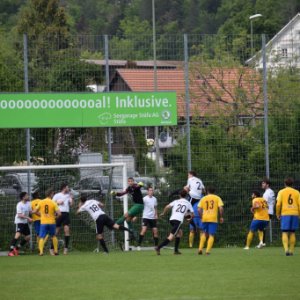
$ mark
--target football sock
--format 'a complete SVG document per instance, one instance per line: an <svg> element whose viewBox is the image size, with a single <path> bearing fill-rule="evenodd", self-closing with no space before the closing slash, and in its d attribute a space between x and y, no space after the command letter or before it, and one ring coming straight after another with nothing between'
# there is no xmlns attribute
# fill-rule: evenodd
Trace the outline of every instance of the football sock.
<svg viewBox="0 0 300 300"><path fill-rule="evenodd" d="M282 241L285 252L288 252L289 248L288 250L288 243L289 237L288 239L288 234L287 232L283 232L282 235Z"/></svg>
<svg viewBox="0 0 300 300"><path fill-rule="evenodd" d="M124 216L121 217L115 222L120 225L123 224L125 219Z"/></svg>
<svg viewBox="0 0 300 300"><path fill-rule="evenodd" d="M17 241L18 240L14 238L11 242L10 249L11 250L13 250L15 248Z"/></svg>
<svg viewBox="0 0 300 300"><path fill-rule="evenodd" d="M291 232L289 236L289 244L290 248L289 251L290 253L294 253L294 250L296 242L296 236L294 232Z"/></svg>
<svg viewBox="0 0 300 300"><path fill-rule="evenodd" d="M189 247L192 248L193 246L194 239L195 233L192 231L190 231L189 236Z"/></svg>
<svg viewBox="0 0 300 300"><path fill-rule="evenodd" d="M36 237L37 245L39 245L39 240L40 240L39 236Z"/></svg>
<svg viewBox="0 0 300 300"><path fill-rule="evenodd" d="M40 254L43 254L44 246L44 239L42 238L39 239L39 245L38 243L39 249Z"/></svg>
<svg viewBox="0 0 300 300"><path fill-rule="evenodd" d="M58 240L56 236L53 236L52 239L53 248L55 253L58 253Z"/></svg>
<svg viewBox="0 0 300 300"><path fill-rule="evenodd" d="M209 235L208 242L207 241L207 246L206 253L209 253L211 249L213 246L214 241L214 237L213 235Z"/></svg>
<svg viewBox="0 0 300 300"><path fill-rule="evenodd" d="M201 236L199 246L199 250L202 250L204 247L206 240L206 234L205 233L201 234Z"/></svg>
<svg viewBox="0 0 300 300"><path fill-rule="evenodd" d="M144 236L143 235L139 235L138 244L140 246L143 240Z"/></svg>
<svg viewBox="0 0 300 300"><path fill-rule="evenodd" d="M105 239L100 239L99 242L102 247L104 251L104 252L108 253L108 249L104 240Z"/></svg>
<svg viewBox="0 0 300 300"><path fill-rule="evenodd" d="M154 245L157 246L158 245L158 241L159 241L158 237L154 237Z"/></svg>
<svg viewBox="0 0 300 300"><path fill-rule="evenodd" d="M49 236L48 234L47 234L44 239L44 244L46 244L48 240Z"/></svg>
<svg viewBox="0 0 300 300"><path fill-rule="evenodd" d="M65 236L65 248L68 248L70 239L70 236Z"/></svg>
<svg viewBox="0 0 300 300"><path fill-rule="evenodd" d="M165 246L169 244L170 240L169 242L169 239L166 239L156 248L160 249Z"/></svg>
<svg viewBox="0 0 300 300"><path fill-rule="evenodd" d="M263 237L262 242L265 243L266 241L266 229L264 229L263 232ZM270 220L270 222L271 222L271 221Z"/></svg>
<svg viewBox="0 0 300 300"><path fill-rule="evenodd" d="M177 237L175 239L175 246L174 251L177 252L178 252L179 245L180 241L180 239L181 238Z"/></svg>
<svg viewBox="0 0 300 300"><path fill-rule="evenodd" d="M249 231L248 236L247 234L247 239L246 246L249 247L250 247L254 234L252 231Z"/></svg>
<svg viewBox="0 0 300 300"><path fill-rule="evenodd" d="M258 231L258 235L260 243L263 243L264 236L264 232L259 230Z"/></svg>

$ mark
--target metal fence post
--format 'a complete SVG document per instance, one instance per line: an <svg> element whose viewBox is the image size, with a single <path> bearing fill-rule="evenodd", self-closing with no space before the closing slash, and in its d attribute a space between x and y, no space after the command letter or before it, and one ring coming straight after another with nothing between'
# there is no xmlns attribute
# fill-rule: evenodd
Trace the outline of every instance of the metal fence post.
<svg viewBox="0 0 300 300"><path fill-rule="evenodd" d="M187 34L184 34L184 56L185 76L185 91L186 103L185 101L186 107L186 126L187 146L187 165L188 171L191 170L192 166L191 159L191 154L190 133L190 105L189 84L189 67L188 46L188 38Z"/></svg>
<svg viewBox="0 0 300 300"><path fill-rule="evenodd" d="M268 103L267 82L267 78L266 49L266 39L265 34L262 34L262 48L263 68L263 89L264 109L264 132L265 152L265 165L266 177L270 179L270 173L269 154L269 143L268 122ZM272 222L270 219L269 228L269 233L270 243L272 243Z"/></svg>
<svg viewBox="0 0 300 300"><path fill-rule="evenodd" d="M110 92L110 88L109 84L110 82L109 67L109 46L108 35L104 35L104 40L105 60L105 72L106 88L106 92ZM112 134L111 131L111 127L110 127L108 128L107 129L108 149L108 162L111 163L112 150L111 143L111 138ZM113 199L112 195L108 194L110 205L110 215L113 220L114 218L114 212ZM111 232L111 237L112 245L115 245L115 234L113 230ZM109 175L110 186L109 191L111 188L112 179L113 173L113 169L112 169Z"/></svg>
<svg viewBox="0 0 300 300"><path fill-rule="evenodd" d="M156 26L155 7L155 0L152 0L152 24L153 52L154 81L154 90L156 93L157 89L157 70L156 41ZM157 125L155 128L155 147L156 167L156 173L159 174L160 166L160 157L159 138L159 128Z"/></svg>
<svg viewBox="0 0 300 300"><path fill-rule="evenodd" d="M28 68L28 43L27 34L23 34L23 42L24 70L24 89L25 93L29 93L29 89ZM30 135L30 128L26 128L26 156L27 164L29 167L30 163L31 154ZM27 172L27 179L28 189L27 191L29 195L30 200L31 198L31 173L29 169ZM30 249L33 250L32 233L32 226L29 227L31 227L30 234Z"/></svg>

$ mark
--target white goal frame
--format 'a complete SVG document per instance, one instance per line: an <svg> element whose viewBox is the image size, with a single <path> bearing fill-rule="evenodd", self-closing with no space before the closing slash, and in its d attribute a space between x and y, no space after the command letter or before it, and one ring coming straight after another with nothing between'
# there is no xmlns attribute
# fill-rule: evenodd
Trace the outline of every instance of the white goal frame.
<svg viewBox="0 0 300 300"><path fill-rule="evenodd" d="M56 165L39 165L17 166L10 166L0 167L0 171L22 171L26 172L27 171L30 175L30 171L39 170L72 169L93 168L97 168L101 167L103 168L122 167L122 174L123 190L127 189L127 167L126 163L89 163L87 164L78 164ZM129 245L129 236L128 231L124 231L124 250L128 252L130 248ZM123 210L124 214L128 212L128 197L126 193L123 197ZM28 176L28 186L30 190L30 176ZM30 194L30 191L27 192Z"/></svg>

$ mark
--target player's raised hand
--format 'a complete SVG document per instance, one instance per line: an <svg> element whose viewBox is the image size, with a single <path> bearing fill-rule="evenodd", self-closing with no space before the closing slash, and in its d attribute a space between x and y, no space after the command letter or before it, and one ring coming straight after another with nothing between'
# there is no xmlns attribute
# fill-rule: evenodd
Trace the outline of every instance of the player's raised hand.
<svg viewBox="0 0 300 300"><path fill-rule="evenodd" d="M110 193L113 197L114 196L117 194L116 192L112 190Z"/></svg>
<svg viewBox="0 0 300 300"><path fill-rule="evenodd" d="M144 186L144 183L143 182L139 182L138 185L142 187Z"/></svg>

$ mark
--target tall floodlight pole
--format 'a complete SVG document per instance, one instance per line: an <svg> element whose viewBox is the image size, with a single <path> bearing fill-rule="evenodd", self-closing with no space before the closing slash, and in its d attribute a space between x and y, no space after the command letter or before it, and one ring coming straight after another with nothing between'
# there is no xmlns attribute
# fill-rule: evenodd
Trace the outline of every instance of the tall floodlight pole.
<svg viewBox="0 0 300 300"><path fill-rule="evenodd" d="M154 73L154 90L156 93L157 89L157 67L156 48L156 29L155 22L156 24L155 11L155 0L152 0L152 23L153 43L153 53ZM155 143L156 169L156 173L159 173L160 165L160 158L159 139L159 129L157 125L155 128Z"/></svg>
<svg viewBox="0 0 300 300"><path fill-rule="evenodd" d="M252 57L254 52L253 49L254 51L253 38L253 21L254 19L262 17L262 15L260 14L254 14L256 15L252 15L249 17L250 23L250 29L251 45L251 57Z"/></svg>

